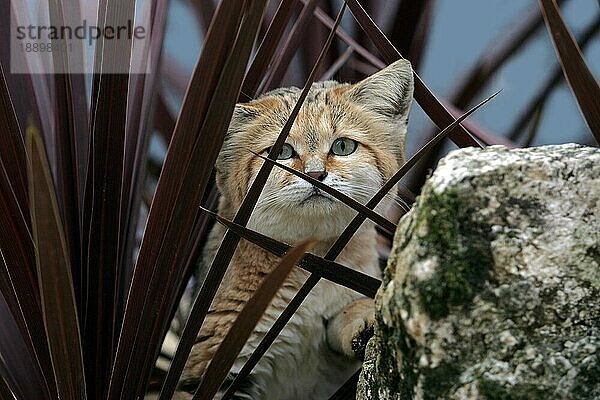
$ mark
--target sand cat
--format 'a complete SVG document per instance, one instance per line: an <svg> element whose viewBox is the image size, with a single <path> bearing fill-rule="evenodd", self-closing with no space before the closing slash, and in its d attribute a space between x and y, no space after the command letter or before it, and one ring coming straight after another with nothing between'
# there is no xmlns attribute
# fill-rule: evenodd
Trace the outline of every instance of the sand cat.
<svg viewBox="0 0 600 400"><path fill-rule="evenodd" d="M363 203L367 202L404 162L404 144L413 88L412 70L409 61L402 60L353 85L331 81L314 83L278 158L280 162L302 171ZM298 400L328 399L358 368L361 361L355 340L373 323L373 302L351 290L322 279L305 301L235 395L237 399ZM318 241L312 252L323 256L355 214L353 210L305 181L275 167L258 201L248 225L252 229L289 244L311 238ZM237 105L223 146L216 165L218 187L221 194L218 213L229 219L233 218L263 161L249 150L266 155L283 127L300 94L300 89L292 87L272 91L251 102ZM242 239L190 354L180 382L178 398L188 398L195 391L210 360L240 311L264 278L277 264L278 258ZM308 276L307 272L295 267L257 326L234 365L232 376L239 370ZM380 275L375 244L376 233L372 223L366 221L337 259L339 263L376 277ZM225 232L222 226L215 224L203 253L204 265L210 265ZM377 209L383 213L390 203L388 199Z"/></svg>

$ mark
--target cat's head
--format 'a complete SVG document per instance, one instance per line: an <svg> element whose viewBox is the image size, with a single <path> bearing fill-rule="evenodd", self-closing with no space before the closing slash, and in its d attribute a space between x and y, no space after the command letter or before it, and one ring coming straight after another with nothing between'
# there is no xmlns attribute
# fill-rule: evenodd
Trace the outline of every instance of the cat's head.
<svg viewBox="0 0 600 400"><path fill-rule="evenodd" d="M313 85L297 117L279 157L279 161L312 176L364 204L368 201L397 170L404 161L405 136L413 89L412 69L408 61L400 60L375 74L353 85L334 82L320 82ZM236 212L264 161L250 151L265 155L274 143L300 95L300 89L293 87L274 90L251 102L237 105L222 149L217 162L217 182L223 197L221 207ZM327 194L320 192L307 182L274 166L248 226L261 232L288 242L311 238L322 240L336 237L356 214L353 210ZM390 203L384 200L379 210L385 210Z"/></svg>

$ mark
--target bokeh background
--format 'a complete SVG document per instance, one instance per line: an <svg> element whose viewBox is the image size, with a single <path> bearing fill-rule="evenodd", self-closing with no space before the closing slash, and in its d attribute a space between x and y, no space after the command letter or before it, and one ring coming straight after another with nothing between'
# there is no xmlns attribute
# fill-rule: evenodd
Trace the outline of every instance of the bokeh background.
<svg viewBox="0 0 600 400"><path fill-rule="evenodd" d="M418 72L435 94L448 100L460 82L483 55L493 53L538 5L537 1L471 0L429 0L428 32ZM471 117L489 131L507 137L521 113L544 88L558 65L555 52L546 29L542 24L520 50L504 63L471 105L502 88L502 93L491 103ZM537 132L532 141L531 145L555 144L569 142L592 144L593 140L581 116L574 97L562 78L542 107ZM174 0L170 6L165 47L165 55L168 62L165 68L187 77L191 74L202 46L203 29L194 10L193 1ZM600 76L600 43L597 26L600 15L600 6L598 0L567 0L560 5L563 16L576 37L595 27L595 32L583 48L588 64L596 76ZM385 33L391 32L403 20L395 14L403 2L363 1L364 5L371 3L372 16ZM423 143L423 136L432 126L429 120L416 103L411 116L408 152L412 155ZM305 75L298 72L307 60L302 49L296 56L282 84L302 86ZM173 82L166 82L171 109L177 109L183 93ZM360 35L348 11L342 26L353 35ZM323 38L327 31L314 19L314 29L321 30ZM326 9L330 7L325 0L322 5ZM447 144L446 151L456 147ZM157 142L156 153L162 152Z"/></svg>

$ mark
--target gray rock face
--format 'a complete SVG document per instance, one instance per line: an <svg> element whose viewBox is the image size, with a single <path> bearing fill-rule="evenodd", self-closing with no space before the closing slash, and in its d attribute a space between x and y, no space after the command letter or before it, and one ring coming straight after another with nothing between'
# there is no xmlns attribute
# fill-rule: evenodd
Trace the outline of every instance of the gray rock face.
<svg viewBox="0 0 600 400"><path fill-rule="evenodd" d="M360 380L357 399L600 399L600 150L576 145L561 145L519 150L495 146L483 150L465 149L454 152L443 160L426 185L413 210L402 219L397 231L391 257L376 299L377 317L374 336L367 347L367 355Z"/></svg>

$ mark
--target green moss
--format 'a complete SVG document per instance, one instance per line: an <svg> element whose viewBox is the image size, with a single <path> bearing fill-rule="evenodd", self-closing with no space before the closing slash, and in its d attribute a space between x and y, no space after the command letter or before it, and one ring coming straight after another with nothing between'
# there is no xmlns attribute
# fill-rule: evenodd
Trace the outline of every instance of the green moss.
<svg viewBox="0 0 600 400"><path fill-rule="evenodd" d="M512 394L501 385L498 383L491 380L483 379L483 378L479 380L478 385L480 393L488 400L525 400L528 398L518 395Z"/></svg>
<svg viewBox="0 0 600 400"><path fill-rule="evenodd" d="M489 246L489 227L478 224L470 220L470 215L474 212L464 206L456 192L446 192L439 195L429 192L422 197L427 200L419 204L410 227L410 232L405 236L414 239L422 226L428 227L428 231L419 243L427 249L423 257L437 256L439 261L439 267L430 279L419 282L417 286L421 304L433 318L440 318L448 313L451 306L469 302L482 287L487 277L492 258ZM379 337L386 339L378 345L379 359L376 367L377 381L371 388L376 393L381 387L390 390L393 398L412 399L420 374L424 374L427 399L442 398L451 390L461 372L457 367L458 363L444 363L436 368L426 371L420 370L415 349L419 347L406 332L403 324L391 323L392 328L378 320ZM389 266L384 273L384 285L395 277ZM397 244L395 252L399 254L408 243L406 240ZM393 309L401 307L395 305L393 295L387 306ZM401 304L404 309L411 304ZM391 265L398 264L392 260Z"/></svg>
<svg viewBox="0 0 600 400"><path fill-rule="evenodd" d="M484 399L489 400L544 400L552 398L556 393L552 390L554 389L541 386L525 385L517 385L507 388L503 386L499 383L485 378L480 378L477 383L480 392Z"/></svg>
<svg viewBox="0 0 600 400"><path fill-rule="evenodd" d="M488 268L493 263L489 243L489 228L470 220L471 210L464 206L456 192L449 190L441 194L430 192L427 196L427 201L419 205L417 219L417 225L425 224L428 228L428 232L422 240L427 249L427 256L437 255L439 262L439 268L431 278L420 282L417 288L423 305L432 318L441 318L448 314L450 306L469 303L482 286L488 275Z"/></svg>
<svg viewBox="0 0 600 400"><path fill-rule="evenodd" d="M586 256L593 260L596 264L600 265L600 246L596 245L596 246L589 247L586 251Z"/></svg>
<svg viewBox="0 0 600 400"><path fill-rule="evenodd" d="M448 393L455 384L461 371L457 368L456 364L450 363L443 363L434 369L422 371L425 378L423 386L426 390L424 394L424 400L433 400L446 397Z"/></svg>
<svg viewBox="0 0 600 400"><path fill-rule="evenodd" d="M379 364L377 370L378 376L377 380L378 386L374 389L384 388L388 389L400 398L405 399L413 398L415 388L417 381L417 367L414 363L416 362L414 354L414 343L410 344L411 341L406 334L403 328L393 329L385 325L380 325L381 337L385 337L387 343L380 343L378 347L379 355ZM398 359L401 359L402 367L398 369L397 365ZM399 350L401 355L395 354Z"/></svg>
<svg viewBox="0 0 600 400"><path fill-rule="evenodd" d="M595 356L585 365L580 367L580 371L575 379L573 389L572 387L572 392L575 398L583 400L591 400L600 398L600 357Z"/></svg>

